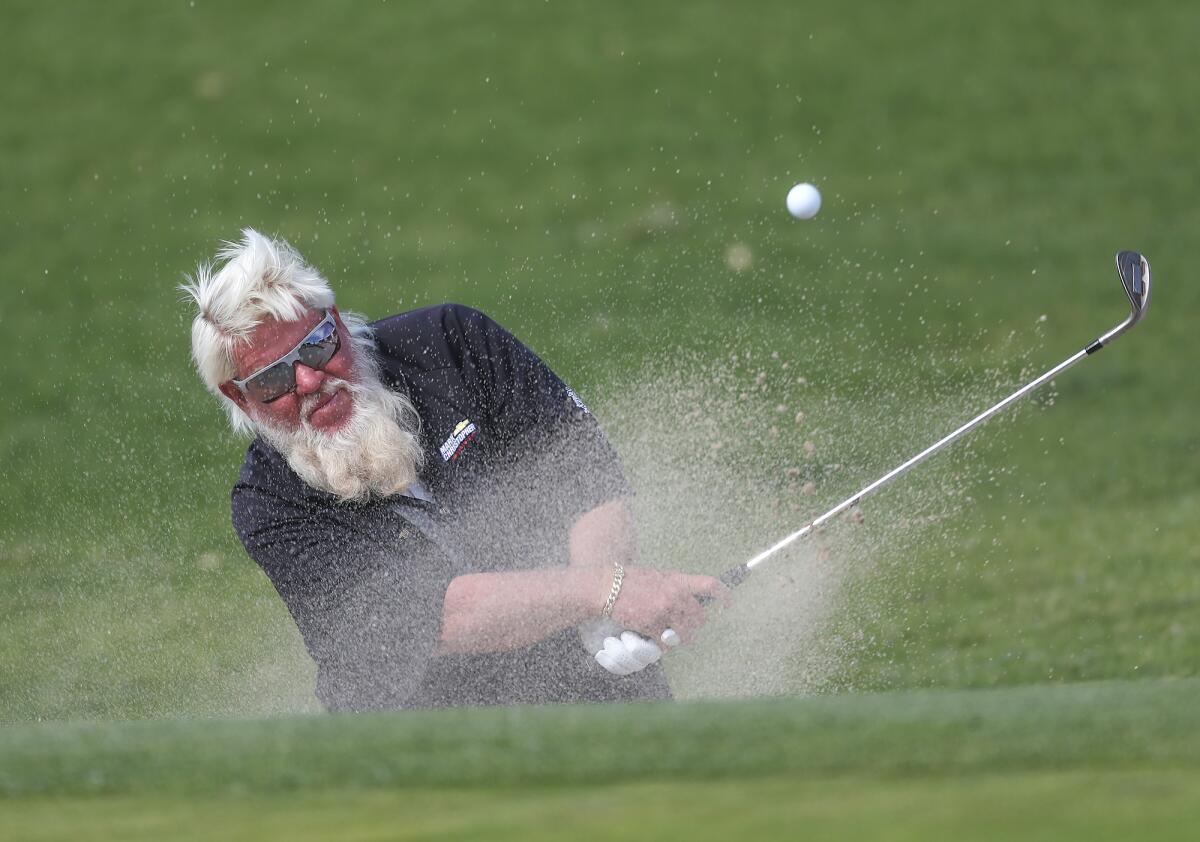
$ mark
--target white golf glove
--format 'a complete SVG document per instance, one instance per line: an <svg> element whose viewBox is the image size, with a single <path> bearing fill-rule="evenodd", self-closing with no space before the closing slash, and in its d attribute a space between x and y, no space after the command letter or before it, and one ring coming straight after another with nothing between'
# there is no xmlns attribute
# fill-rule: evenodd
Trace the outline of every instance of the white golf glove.
<svg viewBox="0 0 1200 842"><path fill-rule="evenodd" d="M648 639L632 631L623 631L619 637L607 637L604 641L604 647L595 654L596 661L607 670L616 675L625 676L639 671L661 659L663 650Z"/></svg>
<svg viewBox="0 0 1200 842"><path fill-rule="evenodd" d="M635 632L624 630L611 620L595 620L580 626L580 632L584 645L600 665L613 674L623 676L637 672L661 659L663 652L662 648L649 639ZM669 628L662 635L663 644L668 647L678 645L679 641L678 635Z"/></svg>

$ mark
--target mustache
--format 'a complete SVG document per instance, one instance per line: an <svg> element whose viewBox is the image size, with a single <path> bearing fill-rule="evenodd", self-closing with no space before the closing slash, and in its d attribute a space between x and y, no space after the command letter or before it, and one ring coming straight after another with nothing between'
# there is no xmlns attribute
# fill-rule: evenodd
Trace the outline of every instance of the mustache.
<svg viewBox="0 0 1200 842"><path fill-rule="evenodd" d="M299 414L303 422L307 423L317 408L339 390L345 388L353 395L356 390L354 384L336 377L326 377L318 391L304 396L299 404Z"/></svg>

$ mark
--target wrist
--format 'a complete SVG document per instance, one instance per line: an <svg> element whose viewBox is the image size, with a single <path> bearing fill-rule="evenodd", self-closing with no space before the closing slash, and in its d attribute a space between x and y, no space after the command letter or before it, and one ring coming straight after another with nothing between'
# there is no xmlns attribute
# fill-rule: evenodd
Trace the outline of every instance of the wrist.
<svg viewBox="0 0 1200 842"><path fill-rule="evenodd" d="M569 574L573 582L571 587L575 609L582 622L603 616L603 609L610 594L614 577L614 570L612 564L594 564L570 568Z"/></svg>
<svg viewBox="0 0 1200 842"><path fill-rule="evenodd" d="M610 619L617 600L621 591L625 574L625 567L619 562L613 562L613 576L609 591L601 612L602 619Z"/></svg>

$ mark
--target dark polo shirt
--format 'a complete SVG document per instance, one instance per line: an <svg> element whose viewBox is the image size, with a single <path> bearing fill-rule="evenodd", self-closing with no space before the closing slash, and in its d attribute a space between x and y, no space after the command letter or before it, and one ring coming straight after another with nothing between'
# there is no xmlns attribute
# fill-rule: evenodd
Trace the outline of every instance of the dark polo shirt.
<svg viewBox="0 0 1200 842"><path fill-rule="evenodd" d="M613 676L597 665L572 628L525 648L486 655L435 656L445 591L455 575L564 566L568 561L568 531L579 516L602 502L630 494L618 459L586 406L536 355L482 312L450 303L402 314L372 324L377 351L388 386L407 392L419 415L426 460L420 487L409 494L349 504L305 484L276 451L259 438L250 445L232 498L233 524L246 549L271 580L295 620L318 669L316 695L331 710L497 704L660 699L671 695L658 664L628 678Z"/></svg>

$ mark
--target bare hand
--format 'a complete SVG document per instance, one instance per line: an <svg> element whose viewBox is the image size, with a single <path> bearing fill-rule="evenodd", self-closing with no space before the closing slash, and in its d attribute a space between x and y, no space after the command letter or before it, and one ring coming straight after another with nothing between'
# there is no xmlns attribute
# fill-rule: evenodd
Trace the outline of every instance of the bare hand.
<svg viewBox="0 0 1200 842"><path fill-rule="evenodd" d="M697 599L701 597L724 602L728 595L728 588L716 577L628 566L620 594L613 608L612 617L622 628L636 631L656 642L667 628L673 629L684 644L692 643L697 632L706 620L706 610Z"/></svg>

